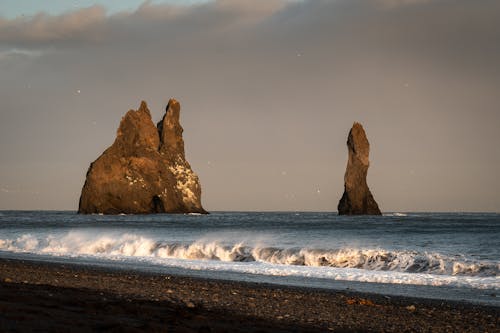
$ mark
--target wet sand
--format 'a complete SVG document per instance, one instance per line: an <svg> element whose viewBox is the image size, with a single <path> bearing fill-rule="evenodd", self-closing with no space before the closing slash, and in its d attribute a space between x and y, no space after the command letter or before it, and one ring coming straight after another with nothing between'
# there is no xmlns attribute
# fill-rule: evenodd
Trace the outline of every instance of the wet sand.
<svg viewBox="0 0 500 333"><path fill-rule="evenodd" d="M337 291L214 280L89 267L67 264L40 263L26 260L0 259L0 332L25 332L29 331L54 332L269 332L500 332L500 308L463 303Z"/></svg>

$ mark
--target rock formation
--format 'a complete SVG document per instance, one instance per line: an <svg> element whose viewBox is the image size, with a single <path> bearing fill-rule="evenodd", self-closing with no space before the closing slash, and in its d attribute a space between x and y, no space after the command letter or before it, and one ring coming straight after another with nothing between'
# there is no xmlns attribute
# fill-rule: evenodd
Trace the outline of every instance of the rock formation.
<svg viewBox="0 0 500 333"><path fill-rule="evenodd" d="M361 124L355 122L349 133L347 142L348 150L348 161L344 179L345 182L343 195L338 205L338 211L339 215L381 215L381 212L368 187L366 179L369 165L369 144L364 130Z"/></svg>
<svg viewBox="0 0 500 333"><path fill-rule="evenodd" d="M89 167L81 194L78 212L86 214L93 213L115 214L180 213L206 213L201 204L201 189L198 177L192 170L185 158L184 145L182 135L183 129L179 123L180 105L175 99L170 99L163 119L155 126L152 121L150 112L144 100L137 111L129 110L121 120L114 143L95 161Z"/></svg>

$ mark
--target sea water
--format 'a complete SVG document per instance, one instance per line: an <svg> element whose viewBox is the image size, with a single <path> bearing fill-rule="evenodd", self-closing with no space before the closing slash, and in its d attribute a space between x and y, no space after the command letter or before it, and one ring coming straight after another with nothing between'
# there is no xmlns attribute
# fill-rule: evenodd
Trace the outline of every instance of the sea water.
<svg viewBox="0 0 500 333"><path fill-rule="evenodd" d="M120 269L150 271L167 274L174 273L194 276L332 289L349 289L376 293L470 301L500 306L497 295L500 285L500 214L472 213L392 213L381 216L339 216L335 213L289 212L216 212L209 215L81 215L66 211L1 211L0 216L0 256L111 267Z"/></svg>

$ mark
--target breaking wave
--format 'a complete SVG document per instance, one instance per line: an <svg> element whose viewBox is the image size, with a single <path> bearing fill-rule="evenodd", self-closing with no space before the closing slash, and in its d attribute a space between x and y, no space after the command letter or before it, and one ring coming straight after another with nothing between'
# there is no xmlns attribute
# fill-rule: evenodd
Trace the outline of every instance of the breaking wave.
<svg viewBox="0 0 500 333"><path fill-rule="evenodd" d="M25 252L40 254L74 256L87 255L106 258L119 256L127 258L134 257L164 258L198 260L206 260L228 262L261 262L280 265L324 267L359 269L374 271L389 271L409 273L419 273L456 276L499 277L500 264L492 261L470 259L457 256L447 256L442 254L412 251L394 251L382 249L335 248L331 249L299 248L285 248L262 246L248 246L243 243L227 244L215 241L197 241L189 244L164 242L143 236L131 234L117 235L112 234L97 236L90 234L78 232L71 232L62 236L58 235L34 236L30 234L26 234L14 239L0 239L0 251Z"/></svg>

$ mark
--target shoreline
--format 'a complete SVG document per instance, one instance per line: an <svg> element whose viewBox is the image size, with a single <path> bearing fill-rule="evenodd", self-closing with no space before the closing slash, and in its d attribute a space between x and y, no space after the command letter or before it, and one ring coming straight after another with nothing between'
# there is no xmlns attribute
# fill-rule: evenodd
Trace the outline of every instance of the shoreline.
<svg viewBox="0 0 500 333"><path fill-rule="evenodd" d="M306 331L361 332L365 331L382 332L424 331L441 332L500 332L499 307L452 301L447 301L398 296L387 296L360 292L332 290L208 279L167 274L151 273L28 260L0 258L0 331L24 331L43 322L42 331L63 331L69 327L74 331L124 331L235 332L273 332Z"/></svg>

